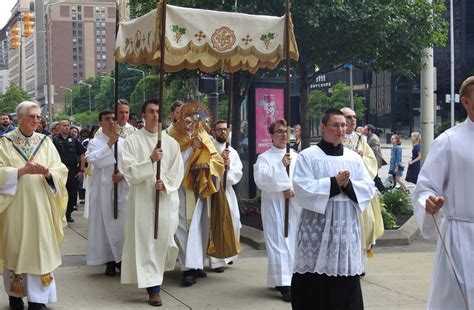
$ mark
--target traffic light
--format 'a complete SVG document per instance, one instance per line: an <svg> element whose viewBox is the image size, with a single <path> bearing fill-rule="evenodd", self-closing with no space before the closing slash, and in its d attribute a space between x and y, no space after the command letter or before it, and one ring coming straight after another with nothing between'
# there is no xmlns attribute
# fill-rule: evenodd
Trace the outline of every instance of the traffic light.
<svg viewBox="0 0 474 310"><path fill-rule="evenodd" d="M21 43L21 36L20 32L21 30L19 27L15 27L10 29L11 41L11 48L16 49L20 47Z"/></svg>
<svg viewBox="0 0 474 310"><path fill-rule="evenodd" d="M30 36L33 32L33 30L34 22L31 20L34 18L34 14L31 12L25 12L23 15L24 36L26 37Z"/></svg>

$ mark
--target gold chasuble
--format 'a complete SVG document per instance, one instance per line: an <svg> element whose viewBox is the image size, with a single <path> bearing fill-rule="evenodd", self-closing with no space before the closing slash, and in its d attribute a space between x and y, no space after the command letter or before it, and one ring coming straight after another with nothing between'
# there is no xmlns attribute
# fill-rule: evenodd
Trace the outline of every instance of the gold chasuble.
<svg viewBox="0 0 474 310"><path fill-rule="evenodd" d="M170 128L169 133L179 144L182 152L192 146L192 142L195 138L201 142L202 147L194 149L192 154L185 169L185 174L182 185L186 191L186 220L188 225L190 225L196 204L195 199L188 199L191 197L202 199L207 203L207 198L210 198L211 205L209 242L207 252L211 256L219 258L225 258L237 255L240 251L240 246L236 238L230 211L225 194L225 190L222 186L222 177L224 173L224 161L216 149L207 131L210 120L209 112L205 106L199 103L189 103L182 106L180 113L180 119ZM215 186L220 182L220 190Z"/></svg>
<svg viewBox="0 0 474 310"><path fill-rule="evenodd" d="M369 257L372 255L371 249L377 239L383 235L384 231L383 220L382 218L380 204L377 195L375 195L371 202L371 204L359 217L361 229L361 237L362 247L366 250ZM359 133L353 132L351 134L347 134L342 142L344 146L354 151L359 150L363 152L362 158L366 169L372 180L374 179L378 172L377 160L372 150L363 137Z"/></svg>
<svg viewBox="0 0 474 310"><path fill-rule="evenodd" d="M2 263L9 270L14 279L24 273L40 275L46 287L52 279L48 274L61 265L61 255L58 247L64 238L63 227L67 226L64 216L67 204L67 192L65 186L68 174L68 170L62 163L58 153L51 140L42 134L35 133L30 137L24 137L17 128L16 130L0 138L0 274L3 270ZM43 175L33 174L22 175L18 180L16 176L17 170L25 165L27 161L41 164L49 169L53 180L48 182Z"/></svg>
<svg viewBox="0 0 474 310"><path fill-rule="evenodd" d="M209 124L209 113L204 105L197 103L188 103L181 108L180 119L169 129L169 135L175 139L179 144L182 152L192 146L192 142L195 138L202 143L202 147L194 149L192 154L185 169L185 174L182 185L187 190L194 192L195 197L205 199L211 197L211 195L218 192L214 181L218 181L224 173L224 162L222 158L218 153L205 127ZM191 221L195 206L195 200L186 200L186 216L188 224Z"/></svg>

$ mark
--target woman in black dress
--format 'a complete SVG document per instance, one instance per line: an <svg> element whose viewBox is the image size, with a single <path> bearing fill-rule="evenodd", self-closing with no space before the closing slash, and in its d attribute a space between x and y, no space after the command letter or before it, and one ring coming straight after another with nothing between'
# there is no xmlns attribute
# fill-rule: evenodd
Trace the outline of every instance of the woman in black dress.
<svg viewBox="0 0 474 310"><path fill-rule="evenodd" d="M413 132L411 135L411 139L413 147L412 152L412 157L410 161L408 163L408 168L406 177L406 181L416 184L417 182L418 175L420 171L421 166L420 162L421 158L421 136L419 132Z"/></svg>

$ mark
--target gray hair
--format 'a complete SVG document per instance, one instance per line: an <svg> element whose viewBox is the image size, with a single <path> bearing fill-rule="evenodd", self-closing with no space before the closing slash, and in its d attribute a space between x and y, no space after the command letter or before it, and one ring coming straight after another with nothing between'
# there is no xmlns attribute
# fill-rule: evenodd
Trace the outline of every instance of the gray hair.
<svg viewBox="0 0 474 310"><path fill-rule="evenodd" d="M36 102L30 101L22 101L16 108L16 113L18 118L18 115L26 115L29 109L34 108L35 108L41 111L39 106Z"/></svg>

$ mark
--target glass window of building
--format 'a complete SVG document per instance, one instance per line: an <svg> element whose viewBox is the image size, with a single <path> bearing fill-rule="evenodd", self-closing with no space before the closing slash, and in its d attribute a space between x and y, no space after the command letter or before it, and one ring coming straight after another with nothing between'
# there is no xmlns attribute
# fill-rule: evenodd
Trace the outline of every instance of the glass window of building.
<svg viewBox="0 0 474 310"><path fill-rule="evenodd" d="M102 38L102 44L106 44L106 39L104 38Z"/></svg>
<svg viewBox="0 0 474 310"><path fill-rule="evenodd" d="M101 68L101 64L99 63L97 63L96 66L97 69L100 69Z"/></svg>
<svg viewBox="0 0 474 310"><path fill-rule="evenodd" d="M80 12L82 11L82 8L79 4L77 7L77 11Z"/></svg>
<svg viewBox="0 0 474 310"><path fill-rule="evenodd" d="M98 29L96 32L96 36L100 36L100 31Z"/></svg>
<svg viewBox="0 0 474 310"><path fill-rule="evenodd" d="M77 52L77 48L75 47L73 47L73 53L76 53Z"/></svg>
<svg viewBox="0 0 474 310"><path fill-rule="evenodd" d="M75 36L76 36L76 30L72 30L72 35Z"/></svg>
<svg viewBox="0 0 474 310"><path fill-rule="evenodd" d="M98 52L102 51L101 50L101 49L98 45L96 48L97 53Z"/></svg>
<svg viewBox="0 0 474 310"><path fill-rule="evenodd" d="M104 30L101 31L102 36L106 36L106 31Z"/></svg>
<svg viewBox="0 0 474 310"><path fill-rule="evenodd" d="M101 55L99 54L97 54L96 57L97 60L100 60L101 59Z"/></svg>
<svg viewBox="0 0 474 310"><path fill-rule="evenodd" d="M77 18L78 20L82 20L82 14L80 13L78 13Z"/></svg>
<svg viewBox="0 0 474 310"><path fill-rule="evenodd" d="M100 7L96 6L95 9L96 12L99 12L100 11Z"/></svg>
<svg viewBox="0 0 474 310"><path fill-rule="evenodd" d="M106 60L106 55L102 55L102 60Z"/></svg>
<svg viewBox="0 0 474 310"><path fill-rule="evenodd" d="M102 52L106 52L106 47L102 47Z"/></svg>
<svg viewBox="0 0 474 310"><path fill-rule="evenodd" d="M99 38L97 39L96 40L96 44L100 44L101 40Z"/></svg>

